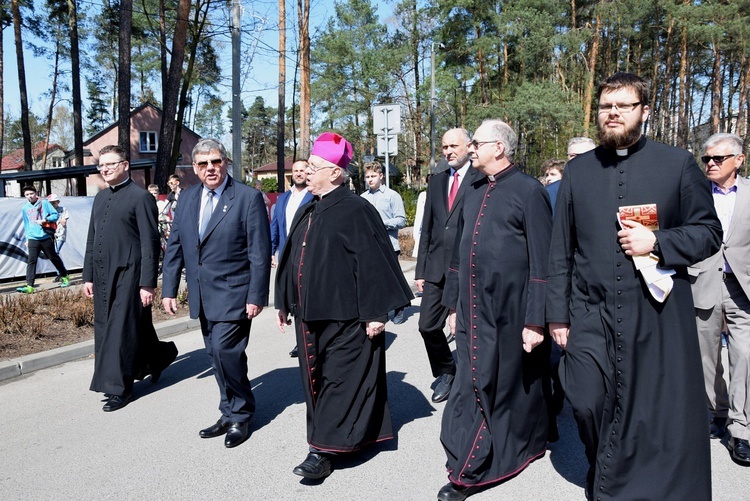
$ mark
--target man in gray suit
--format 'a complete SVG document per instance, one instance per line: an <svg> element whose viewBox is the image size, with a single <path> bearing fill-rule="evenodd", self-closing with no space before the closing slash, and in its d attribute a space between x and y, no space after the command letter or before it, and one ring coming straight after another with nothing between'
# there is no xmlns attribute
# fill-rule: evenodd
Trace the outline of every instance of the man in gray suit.
<svg viewBox="0 0 750 501"><path fill-rule="evenodd" d="M704 145L704 154L701 158L706 167L706 173L711 185L715 206L724 234L722 247L716 254L690 268L690 272L694 279L692 286L709 411L711 416L710 437L719 440L727 429L731 433L730 448L732 458L739 464L750 466L750 397L747 386L750 379L750 274L750 182L737 174L745 159L742 153L743 140L735 134L719 133L711 136ZM729 358L729 389L725 383L721 355L721 336L724 319L727 326Z"/></svg>
<svg viewBox="0 0 750 501"><path fill-rule="evenodd" d="M246 349L252 320L259 314L268 301L270 270L270 233L268 219L262 193L227 176L227 159L225 147L214 139L201 139L192 150L193 170L203 183L181 192L180 210L176 212L163 264L163 305L166 312L174 314L181 271L185 266L188 289L190 317L199 319L206 349L220 390L220 419L213 425L200 431L201 438L211 438L226 435L224 445L229 448L239 445L249 437L249 424L255 409L255 402L248 377Z"/></svg>

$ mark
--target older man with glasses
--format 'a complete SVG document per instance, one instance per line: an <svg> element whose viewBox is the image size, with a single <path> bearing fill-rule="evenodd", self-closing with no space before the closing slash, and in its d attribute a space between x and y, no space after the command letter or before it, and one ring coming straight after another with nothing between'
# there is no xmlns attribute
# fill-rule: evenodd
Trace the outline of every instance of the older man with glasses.
<svg viewBox="0 0 750 501"><path fill-rule="evenodd" d="M544 393L548 380L550 339L545 334L544 297L551 224L551 207L545 188L535 179L521 172L513 165L518 137L508 124L499 120L486 120L476 131L468 149L472 166L478 173L466 190L457 232L460 237L447 272L443 304L453 309L448 321L455 333L457 361L453 386L444 411L440 438L446 453L449 483L442 487L437 496L440 501L463 500L483 486L489 486L514 476L534 460L545 455L548 424Z"/></svg>
<svg viewBox="0 0 750 501"><path fill-rule="evenodd" d="M293 220L286 245L282 249L276 278L275 303L278 313L278 327L283 332L294 315L301 376L307 411L307 437L309 452L305 460L292 470L294 474L313 480L319 480L331 474L333 460L340 455L357 451L376 442L392 439L394 435L388 401L385 366L385 324L389 311L410 301L412 294L401 270L378 212L369 202L351 192L346 186L347 168L353 153L352 145L337 133L325 132L314 142L307 168L307 186L315 200L300 207Z"/></svg>
<svg viewBox="0 0 750 501"><path fill-rule="evenodd" d="M199 437L206 439L224 436L224 447L231 448L241 445L250 435L250 423L255 411L255 400L247 373L247 349L252 320L259 315L267 303L270 274L270 233L267 216L261 193L228 175L228 162L225 147L216 139L202 138L192 150L193 170L202 183L185 190L180 196L180 210L176 212L164 258L162 303L166 312L173 314L177 308L177 296L183 267L186 271L190 317L199 319L205 347L220 393L219 406L220 416L216 423L199 431Z"/></svg>
<svg viewBox="0 0 750 501"><path fill-rule="evenodd" d="M735 134L719 133L709 137L703 147L704 154L701 158L711 187L714 203L724 234L723 244L720 251L689 269L695 278L692 288L703 366L704 381L710 418L709 435L711 439L721 439L727 430L730 434L730 456L739 464L750 467L750 395L748 391L750 376L750 277L750 225L746 224L750 216L750 181L739 176L738 172L745 159L742 139ZM728 365L729 388L725 382L721 351L722 328L726 321L728 340Z"/></svg>

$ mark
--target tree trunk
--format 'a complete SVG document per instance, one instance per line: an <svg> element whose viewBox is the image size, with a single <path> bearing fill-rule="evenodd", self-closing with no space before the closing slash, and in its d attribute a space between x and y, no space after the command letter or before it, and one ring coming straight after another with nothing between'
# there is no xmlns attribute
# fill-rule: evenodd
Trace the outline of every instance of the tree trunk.
<svg viewBox="0 0 750 501"><path fill-rule="evenodd" d="M596 70L596 64L598 53L600 34L599 32L601 19L601 15L598 9L597 10L592 45L588 62L588 75L586 87L584 95L584 119L583 128L584 134L588 135L591 119L593 93Z"/></svg>
<svg viewBox="0 0 750 501"><path fill-rule="evenodd" d="M120 0L120 20L119 43L118 66L118 145L125 150L127 157L130 161L131 144L130 135L131 135L130 120L130 100L131 92L130 88L131 52L132 9L132 0Z"/></svg>
<svg viewBox="0 0 750 501"><path fill-rule="evenodd" d="M661 140L669 144L673 144L673 137L671 123L672 111L670 106L670 102L672 75L672 36L674 25L674 17L669 22L665 44L666 59L664 71L651 83L655 94L659 95L658 90L661 88L658 119L662 129Z"/></svg>
<svg viewBox="0 0 750 501"><path fill-rule="evenodd" d="M688 83L687 79L688 63L688 33L687 26L682 26L681 53L679 80L679 109L677 135L677 139L676 146L683 148L688 148L688 116L687 89Z"/></svg>
<svg viewBox="0 0 750 501"><path fill-rule="evenodd" d="M31 170L33 166L33 162L31 138L29 126L29 112L25 73L25 68L23 50L23 45L21 27L22 22L19 4L19 0L11 0L11 7L13 19L16 54L19 85L19 91L21 103L21 121L23 141L24 157L24 170Z"/></svg>
<svg viewBox="0 0 750 501"><path fill-rule="evenodd" d="M42 153L41 168L46 169L47 153L51 131L51 127L56 96L57 86L57 82L59 71L59 61L61 48L59 39L60 35L58 26L58 32L55 37L56 41L54 66L53 69L53 79L51 89L51 95L46 124L45 137Z"/></svg>
<svg viewBox="0 0 750 501"><path fill-rule="evenodd" d="M83 139L82 116L81 80L80 71L79 38L78 32L76 0L67 0L68 8L68 19L70 42L72 92L72 96L74 137L74 165L83 165Z"/></svg>
<svg viewBox="0 0 750 501"><path fill-rule="evenodd" d="M419 177L421 178L423 161L422 158L422 105L419 91L420 85L420 77L419 66L420 56L419 52L420 42L420 35L418 27L418 22L419 16L416 0L413 0L412 6L413 10L412 17L412 50L414 79L415 106L414 121L415 155L415 167Z"/></svg>
<svg viewBox="0 0 750 501"><path fill-rule="evenodd" d="M190 42L190 46L186 45L186 50L189 56L187 66L184 72L180 74L182 83L180 88L180 79L174 86L180 89L176 113L172 112L172 124L171 153L168 157L168 162L166 168L168 175L173 174L180 156L181 136L185 113L188 104L187 97L190 87L196 59L201 39L207 19L207 14L211 4L211 0L196 3L192 23L192 33L189 38ZM185 50L183 50L183 62Z"/></svg>
<svg viewBox="0 0 750 501"><path fill-rule="evenodd" d="M712 46L714 54L712 94L711 99L712 108L711 121L711 134L719 133L719 129L721 106L721 88L722 84L721 63L721 56L718 42L714 42Z"/></svg>
<svg viewBox="0 0 750 501"><path fill-rule="evenodd" d="M284 138L285 100L286 70L285 65L286 49L285 51L286 37L285 0L279 0L279 66L278 107L277 130L276 147L278 192L282 194L285 190L285 179L284 175L285 171Z"/></svg>
<svg viewBox="0 0 750 501"><path fill-rule="evenodd" d="M0 158L2 158L4 149L4 90L3 67L4 50L3 39L3 33L4 27L0 21ZM0 195L4 195L1 192Z"/></svg>
<svg viewBox="0 0 750 501"><path fill-rule="evenodd" d="M167 47L166 28L165 7L164 0L159 0L158 8L159 10L159 28L160 50L161 81L162 85L162 107L167 99L168 85L167 87L168 82Z"/></svg>
<svg viewBox="0 0 750 501"><path fill-rule="evenodd" d="M310 130L311 110L310 73L310 49L309 20L310 0L298 0L298 19L300 43L299 63L300 67L300 113L299 124L300 152L299 157L305 159L309 157L311 146Z"/></svg>
<svg viewBox="0 0 750 501"><path fill-rule="evenodd" d="M179 88L187 38L188 18L190 7L190 0L179 0L173 41L172 52L167 79L167 84L164 89L163 115L160 129L154 181L162 191L167 191L167 179L170 174L169 167L175 132L175 115L178 102L178 94L174 92L166 92L166 89L174 89Z"/></svg>

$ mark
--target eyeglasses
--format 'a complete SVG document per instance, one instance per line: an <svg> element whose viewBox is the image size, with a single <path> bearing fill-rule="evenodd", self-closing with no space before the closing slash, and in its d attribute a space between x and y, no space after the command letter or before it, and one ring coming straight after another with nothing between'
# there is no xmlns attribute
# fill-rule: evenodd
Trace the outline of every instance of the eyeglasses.
<svg viewBox="0 0 750 501"><path fill-rule="evenodd" d="M105 163L97 165L97 170L99 171L116 168L118 165L124 162L124 160L121 160L116 162L110 163Z"/></svg>
<svg viewBox="0 0 750 501"><path fill-rule="evenodd" d="M620 104L616 103L606 104L598 104L598 113L606 113L610 112L613 108L617 110L622 113L626 114L631 112L638 106L642 104L641 102L637 102L633 103L624 103Z"/></svg>
<svg viewBox="0 0 750 501"><path fill-rule="evenodd" d="M713 155L715 156L705 155L700 158L702 162L707 165L712 159L715 165L720 165L729 158L738 156L735 154L730 154L728 155Z"/></svg>
<svg viewBox="0 0 750 501"><path fill-rule="evenodd" d="M323 169L332 168L334 168L334 166L328 165L330 166L325 166L319 167L308 164L306 168L306 170L310 170L313 173L315 173Z"/></svg>
<svg viewBox="0 0 750 501"><path fill-rule="evenodd" d="M485 144L496 143L500 140L496 140L482 141L473 140L468 143L476 149L478 149L481 145Z"/></svg>
<svg viewBox="0 0 750 501"><path fill-rule="evenodd" d="M195 162L195 164L198 168L202 170L207 168L209 164L209 163L214 167L219 167L223 164L224 160L221 158L215 158L207 161Z"/></svg>

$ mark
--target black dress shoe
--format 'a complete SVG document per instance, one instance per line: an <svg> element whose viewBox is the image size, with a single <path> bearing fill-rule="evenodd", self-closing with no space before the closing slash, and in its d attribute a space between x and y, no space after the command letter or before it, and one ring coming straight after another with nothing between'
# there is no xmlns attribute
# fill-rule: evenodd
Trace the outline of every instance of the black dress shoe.
<svg viewBox="0 0 750 501"><path fill-rule="evenodd" d="M201 438L212 438L220 436L225 435L231 426L231 422L225 422L220 418L215 424L207 428L200 430L199 434Z"/></svg>
<svg viewBox="0 0 750 501"><path fill-rule="evenodd" d="M292 470L294 474L310 479L319 479L327 477L331 474L331 463L329 459L323 455L316 453L309 453L306 459L299 465Z"/></svg>
<svg viewBox="0 0 750 501"><path fill-rule="evenodd" d="M295 358L297 358L299 353L298 350L298 346L295 346L289 353L290 357Z"/></svg>
<svg viewBox="0 0 750 501"><path fill-rule="evenodd" d="M464 487L452 483L448 483L440 489L437 497L438 501L462 501L477 492L479 488L474 486L470 487Z"/></svg>
<svg viewBox="0 0 750 501"><path fill-rule="evenodd" d="M750 444L747 439L737 439L732 437L729 444L731 448L731 457L737 462L745 466L750 466Z"/></svg>
<svg viewBox="0 0 750 501"><path fill-rule="evenodd" d="M724 436L726 429L726 418L722 417L715 417L710 421L709 430L709 435L711 439L720 439Z"/></svg>
<svg viewBox="0 0 750 501"><path fill-rule="evenodd" d="M450 393L454 379L454 375L450 374L443 374L437 378L435 387L434 392L432 396L432 402L437 403L441 402L447 399Z"/></svg>
<svg viewBox="0 0 750 501"><path fill-rule="evenodd" d="M239 423L231 423L227 431L224 443L225 447L232 448L241 444L249 438L249 421L245 422Z"/></svg>
<svg viewBox="0 0 750 501"><path fill-rule="evenodd" d="M105 412L110 412L118 410L124 407L132 401L132 394L127 394L122 396L114 395L110 396L104 405L102 409Z"/></svg>

